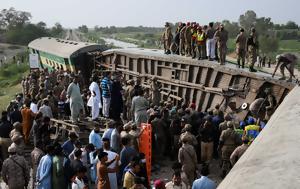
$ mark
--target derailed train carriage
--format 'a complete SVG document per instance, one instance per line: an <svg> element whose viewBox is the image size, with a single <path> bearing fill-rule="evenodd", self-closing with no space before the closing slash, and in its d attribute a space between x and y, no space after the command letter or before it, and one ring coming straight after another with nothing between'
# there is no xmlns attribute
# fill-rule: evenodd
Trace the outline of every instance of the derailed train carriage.
<svg viewBox="0 0 300 189"><path fill-rule="evenodd" d="M29 52L34 54L38 54L39 58L40 68L48 68L50 71L54 69L57 70L61 70L73 72L80 70L85 78L89 78L93 69L95 69L95 62L94 60L96 56L106 49L104 48L106 47L93 43L80 42L48 37L41 37L29 43L28 48L29 46Z"/></svg>
<svg viewBox="0 0 300 189"><path fill-rule="evenodd" d="M278 106L293 87L294 88L295 84L284 81L280 81L276 79L272 78L270 74L260 72L256 73L251 73L234 67L234 65L228 64L225 66L220 66L218 63L204 60L194 60L190 58L174 55L165 55L157 50L133 49L116 49L106 51L101 54L103 54L99 64L104 67L113 71L119 71L123 73L126 79L140 78L146 87L150 88L147 84L149 80L155 76L158 82L161 86L161 90L162 100L166 101L170 98L176 103L182 101L195 103L198 110L203 111L213 108L216 104L220 104L223 110L227 112L235 112L241 121L249 114L249 105L256 99L260 97L265 98L264 90L267 88L271 89L271 93L275 98Z"/></svg>
<svg viewBox="0 0 300 189"><path fill-rule="evenodd" d="M81 70L86 80L90 78L93 69L109 70L115 72L122 72L125 79L133 79L140 78L146 88L151 88L149 84L151 78L156 77L159 85L161 86L160 91L162 100L168 100L170 97L176 105L181 101L194 102L198 110L205 111L213 107L219 103L225 112L235 112L240 120L244 119L249 113L249 105L256 99L260 97L264 97L264 89L270 88L272 95L276 98L277 106L281 103L284 98L296 84L274 79L269 74L263 73L250 73L241 69L237 69L232 65L221 66L215 62L194 60L190 58L174 55L164 55L161 51L140 49L114 49L104 51L105 47L98 44L78 42L54 38L44 37L33 41L28 45L31 53L39 54L40 64L41 68L68 70L72 72Z"/></svg>

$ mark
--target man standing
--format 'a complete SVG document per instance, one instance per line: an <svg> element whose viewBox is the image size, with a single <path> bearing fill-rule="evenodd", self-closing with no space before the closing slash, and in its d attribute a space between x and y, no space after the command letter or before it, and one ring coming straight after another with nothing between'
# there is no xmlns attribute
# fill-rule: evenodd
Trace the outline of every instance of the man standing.
<svg viewBox="0 0 300 189"><path fill-rule="evenodd" d="M191 56L191 41L192 35L191 30L191 26L190 22L187 22L187 23L184 35L185 39L185 55L187 56Z"/></svg>
<svg viewBox="0 0 300 189"><path fill-rule="evenodd" d="M240 136L234 130L234 123L230 121L230 122L227 123L227 129L222 132L220 138L219 145L219 149L223 150L222 151L222 172L221 176L224 178L229 171L231 167L230 162L230 156L236 147L241 143L240 138Z"/></svg>
<svg viewBox="0 0 300 189"><path fill-rule="evenodd" d="M189 185L193 185L192 184L195 178L195 173L197 166L197 156L194 148L192 145L188 144L188 141L185 137L182 142L183 143L181 148L179 149L178 158L179 163L183 164L182 165L182 171L186 173L188 180L189 178Z"/></svg>
<svg viewBox="0 0 300 189"><path fill-rule="evenodd" d="M206 43L206 47L208 59L211 61L215 59L215 45L216 43L214 37L215 31L213 27L213 22L210 22L209 25L208 29L206 31L206 39L207 37Z"/></svg>
<svg viewBox="0 0 300 189"><path fill-rule="evenodd" d="M246 52L246 45L247 39L243 28L240 28L240 32L236 38L236 42L235 40L236 46L237 62L238 63L237 67L240 68L241 65L242 67L243 68L244 68ZM240 63L240 61L242 61L242 66Z"/></svg>
<svg viewBox="0 0 300 189"><path fill-rule="evenodd" d="M104 77L101 82L102 95L103 105L103 116L107 118L109 117L109 113L111 97L111 92L112 84L110 78L110 73L108 72L104 72Z"/></svg>
<svg viewBox="0 0 300 189"><path fill-rule="evenodd" d="M251 28L251 32L250 35L247 40L247 49L249 57L249 63L250 61L249 70L251 72L255 72L258 70L254 69L254 65L257 60L257 56L259 45L258 40L258 36L257 36L255 28Z"/></svg>
<svg viewBox="0 0 300 189"><path fill-rule="evenodd" d="M92 120L94 120L99 117L99 112L100 108L102 108L100 89L98 84L97 83L98 78L95 76L92 77L92 82L89 87L89 88L91 95L91 96L88 101L87 105L90 107L91 107L92 115Z"/></svg>
<svg viewBox="0 0 300 189"><path fill-rule="evenodd" d="M71 118L74 123L78 122L79 115L81 110L84 110L84 106L82 97L80 91L80 89L78 85L78 77L76 76L74 76L73 81L68 87L67 92L68 97L70 101Z"/></svg>
<svg viewBox="0 0 300 189"><path fill-rule="evenodd" d="M214 36L216 40L219 53L220 60L220 64L223 65L225 65L226 57L227 48L228 32L224 29L224 25L222 23L219 28L219 30L217 30Z"/></svg>
<svg viewBox="0 0 300 189"><path fill-rule="evenodd" d="M297 63L297 58L294 54L288 53L284 53L286 54L281 54L276 56L276 64L277 62L273 75L272 73L272 77L274 77L275 73L276 72L279 65L280 65L280 71L282 75L282 77L278 79L280 80L285 80L284 68L286 68L288 70L289 74L290 75L288 80L286 81L291 82L292 80L293 75L294 77L294 68Z"/></svg>
<svg viewBox="0 0 300 189"><path fill-rule="evenodd" d="M121 148L121 138L120 133L122 129L122 127L118 124L117 123L116 128L114 128L111 134L110 143L111 143L111 147L112 151L117 152L115 153L119 153Z"/></svg>
<svg viewBox="0 0 300 189"><path fill-rule="evenodd" d="M180 39L179 50L179 54L181 55L185 55L185 38L184 36L186 28L186 24L184 23L183 22L181 29L180 28L180 33L179 37Z"/></svg>
<svg viewBox="0 0 300 189"><path fill-rule="evenodd" d="M98 155L98 159L99 161L97 164L97 178L98 180L97 189L113 189L110 187L110 183L108 174L110 173L114 173L116 172L118 168L117 163L114 168L108 168L108 164L112 164L114 161L119 162L119 156L116 156L116 158L109 162L108 161L108 154L105 152L101 151Z"/></svg>
<svg viewBox="0 0 300 189"><path fill-rule="evenodd" d="M103 145L104 153L105 151L108 155L108 161L113 161L111 160L117 159L115 158L119 155L118 154L110 150L110 142L108 138L103 138ZM117 189L118 187L117 179L117 175L116 172L112 172L114 173L108 173L110 185L111 188L115 188ZM119 166L119 162L114 161L113 163L108 166L108 168L109 168L113 169L114 167Z"/></svg>
<svg viewBox="0 0 300 189"><path fill-rule="evenodd" d="M191 39L191 52L192 58L195 58L196 56L196 49L197 43L196 45L197 41L197 25L195 22L192 26L191 31L191 36L192 34Z"/></svg>
<svg viewBox="0 0 300 189"><path fill-rule="evenodd" d="M66 157L67 157L71 154L74 149L74 144L76 140L77 142L78 137L76 133L75 132L71 132L70 134L69 132L69 140L68 140L62 145L63 151Z"/></svg>
<svg viewBox="0 0 300 189"><path fill-rule="evenodd" d="M21 110L22 118L23 122L22 123L22 129L24 136L24 140L26 144L29 142L29 136L32 125L33 124L33 120L36 114L33 113L30 109L30 103L28 103L30 102L26 103L26 107Z"/></svg>
<svg viewBox="0 0 300 189"><path fill-rule="evenodd" d="M52 156L54 151L54 147L50 145L46 147L46 150L47 154L42 157L38 166L37 171L36 177L37 183L37 189L52 189L51 174L52 176Z"/></svg>
<svg viewBox="0 0 300 189"><path fill-rule="evenodd" d="M248 145L249 141L247 138L248 137L243 137L242 142L243 140L243 144L237 147L233 152L230 157L230 161L232 165L233 166L239 159L244 153L248 148L250 146Z"/></svg>
<svg viewBox="0 0 300 189"><path fill-rule="evenodd" d="M17 149L15 145L11 145L8 149L8 153L10 154L9 158L4 161L2 167L2 178L6 184L7 184L9 189L20 189L27 188L30 178L30 170L24 157L17 154Z"/></svg>
<svg viewBox="0 0 300 189"><path fill-rule="evenodd" d="M39 109L39 113L40 111L43 115L43 117L46 117L53 118L52 110L50 106L49 107L49 102L47 98L43 100L43 104Z"/></svg>
<svg viewBox="0 0 300 189"><path fill-rule="evenodd" d="M170 25L167 21L165 24L165 30L162 36L162 38L164 45L164 52L165 54L169 54L171 53L170 48L170 47L173 37Z"/></svg>
<svg viewBox="0 0 300 189"><path fill-rule="evenodd" d="M206 58L206 50L205 52L206 43L205 45L206 37L205 32L203 30L201 26L200 25L197 29L197 41L198 53L199 55L198 60L201 60Z"/></svg>
<svg viewBox="0 0 300 189"><path fill-rule="evenodd" d="M132 120L131 108L132 99L134 88L134 80L128 80L127 83L127 85L124 93L125 105L126 108L123 109L127 112L124 113L128 115L126 115L127 120Z"/></svg>
<svg viewBox="0 0 300 189"><path fill-rule="evenodd" d="M9 145L10 147L11 141L10 137L9 135L12 129L13 129L11 124L7 119L7 112L3 110L0 125L0 139L1 153L3 160L7 158L8 156L7 152Z"/></svg>
<svg viewBox="0 0 300 189"><path fill-rule="evenodd" d="M34 149L31 153L31 157L32 173L32 189L35 189L36 177L37 168L41 159L44 155L44 152L42 151L42 147L41 143L37 143Z"/></svg>
<svg viewBox="0 0 300 189"><path fill-rule="evenodd" d="M137 155L137 154L136 150L132 147L130 145L130 139L126 137L125 137L121 139L121 140L123 147L123 148L120 153L120 157L121 163L119 173L119 178L122 178L123 172L126 166L129 164L133 157Z"/></svg>
<svg viewBox="0 0 300 189"><path fill-rule="evenodd" d="M100 133L100 130L98 126L95 126L93 130L91 132L89 136L89 143L94 145L96 149L101 149L103 145L101 137L99 133Z"/></svg>
<svg viewBox="0 0 300 189"><path fill-rule="evenodd" d="M144 91L141 89L137 91L138 96L136 96L132 99L132 103L131 110L132 111L134 116L134 120L138 128L139 126L140 128L141 123L147 123L148 118L147 111L149 104L148 100L142 95L144 95Z"/></svg>

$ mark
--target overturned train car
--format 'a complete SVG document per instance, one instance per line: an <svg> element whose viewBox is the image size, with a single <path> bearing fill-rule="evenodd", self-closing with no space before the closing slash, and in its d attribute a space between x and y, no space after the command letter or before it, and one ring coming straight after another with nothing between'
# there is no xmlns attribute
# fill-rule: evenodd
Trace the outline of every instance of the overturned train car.
<svg viewBox="0 0 300 189"><path fill-rule="evenodd" d="M37 54L39 59L39 68L46 68L50 71L55 69L56 70L60 70L73 72L81 71L85 78L89 78L91 74L93 69L95 69L95 58L103 51L107 49L105 47L94 43L90 43L73 41L49 37L42 37L32 41L28 44L29 52L33 54Z"/></svg>
<svg viewBox="0 0 300 189"><path fill-rule="evenodd" d="M249 105L256 99L260 97L265 97L264 89L270 88L272 93L276 100L278 106L293 87L294 88L295 84L274 79L268 74L260 72L258 73L250 73L240 69L236 69L234 65L228 64L225 66L221 66L215 62L203 60L195 60L185 57L174 55L165 55L160 52L154 50L136 49L116 49L106 51L102 53L102 57L99 61L100 66L113 71L119 71L123 73L126 79L133 79L140 78L146 88L151 88L149 84L151 78L156 77L161 89L160 89L162 100L167 100L171 99L176 103L182 101L195 103L198 110L205 111L219 103L224 112L233 112L237 113L238 118L242 120L249 114Z"/></svg>

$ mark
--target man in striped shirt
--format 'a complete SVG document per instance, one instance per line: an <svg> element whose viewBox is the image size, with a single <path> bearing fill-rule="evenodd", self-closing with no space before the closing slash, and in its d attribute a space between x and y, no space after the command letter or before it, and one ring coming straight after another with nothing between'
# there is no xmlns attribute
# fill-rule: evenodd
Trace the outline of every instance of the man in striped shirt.
<svg viewBox="0 0 300 189"><path fill-rule="evenodd" d="M110 73L106 72L104 73L104 77L101 82L102 96L103 103L103 107L102 112L103 110L103 116L108 118L109 117L109 113L111 97L111 86Z"/></svg>

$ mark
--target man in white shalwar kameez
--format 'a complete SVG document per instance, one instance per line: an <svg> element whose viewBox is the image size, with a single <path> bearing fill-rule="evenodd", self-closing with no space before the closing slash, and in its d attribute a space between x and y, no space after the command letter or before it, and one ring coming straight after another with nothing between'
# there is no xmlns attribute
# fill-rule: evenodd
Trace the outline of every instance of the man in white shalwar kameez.
<svg viewBox="0 0 300 189"><path fill-rule="evenodd" d="M93 82L90 84L89 89L91 93L91 97L89 99L87 104L92 110L92 120L95 120L99 115L99 109L102 108L101 98L99 85L97 83L97 78L95 77L93 77Z"/></svg>
<svg viewBox="0 0 300 189"><path fill-rule="evenodd" d="M78 77L76 76L74 76L73 81L68 87L67 92L68 97L70 101L71 118L74 123L78 122L79 115L81 110L84 110L84 106L82 97L80 91L80 89L78 85Z"/></svg>
<svg viewBox="0 0 300 189"><path fill-rule="evenodd" d="M110 161L114 159L118 156L118 154L110 150L110 142L108 138L104 138L102 139L103 141L103 145L104 153L105 151L108 155L108 161ZM111 189L118 188L117 177L117 173L115 172L113 173L108 173L110 185ZM116 163L118 163L118 165L120 165L120 161L118 162L114 161L113 163L108 166L108 168L111 168L116 167Z"/></svg>

